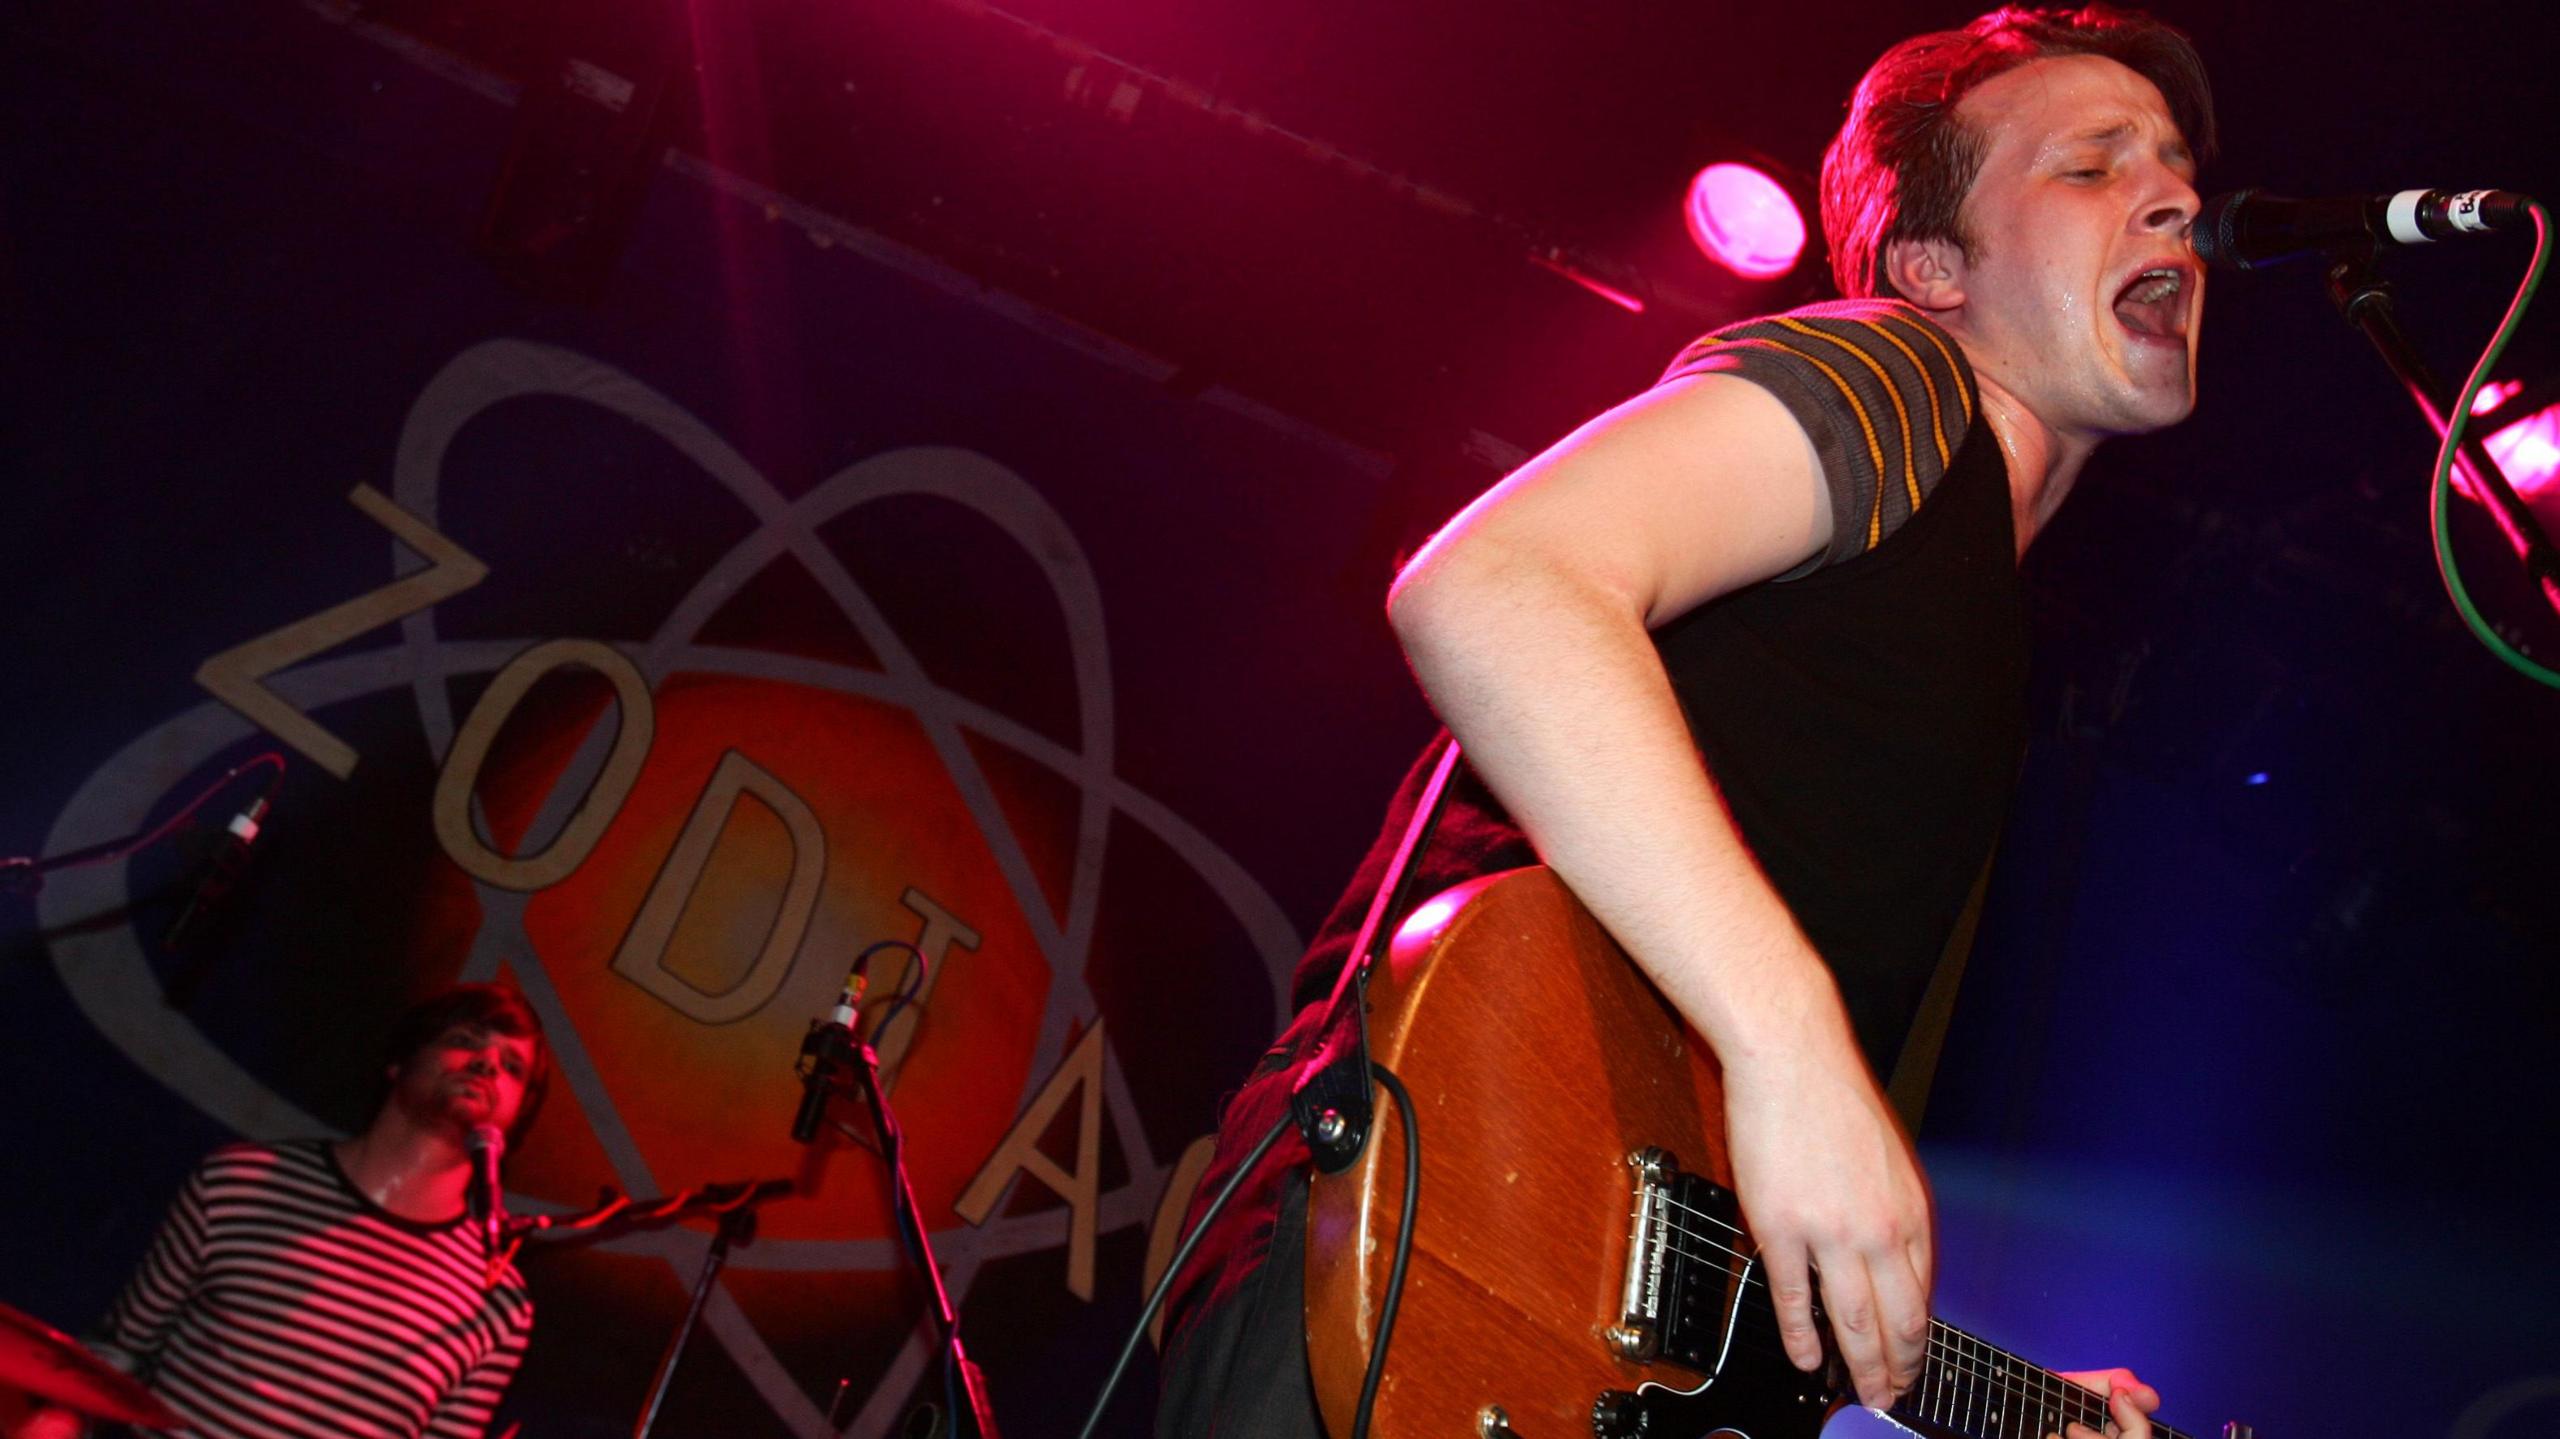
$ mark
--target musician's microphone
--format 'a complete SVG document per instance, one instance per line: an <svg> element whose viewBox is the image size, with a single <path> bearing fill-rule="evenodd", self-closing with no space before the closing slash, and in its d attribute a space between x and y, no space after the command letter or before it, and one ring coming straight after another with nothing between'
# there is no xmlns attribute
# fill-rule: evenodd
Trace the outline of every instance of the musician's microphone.
<svg viewBox="0 0 2560 1439"><path fill-rule="evenodd" d="M2328 253L2369 244L2383 247L2406 246L2470 235L2526 222L2529 197L2496 189L2461 192L2408 190L2382 196L2291 199L2248 188L2216 196L2202 205L2191 231L2192 249L2205 262L2246 270L2308 254Z"/></svg>
<svg viewBox="0 0 2560 1439"><path fill-rule="evenodd" d="M261 797L246 805L229 823L216 845L186 904L164 935L163 948L173 955L192 946L212 922L214 916L245 871L269 807L268 799Z"/></svg>
<svg viewBox="0 0 2560 1439"><path fill-rule="evenodd" d="M804 1086L790 1135L796 1143L809 1144L816 1140L823 1125L826 1108L834 1090L836 1069L858 1040L854 1033L868 977L859 965L849 976L826 1020L813 1022L800 1050L799 1070Z"/></svg>
<svg viewBox="0 0 2560 1439"><path fill-rule="evenodd" d="M506 1137L498 1126L484 1123L473 1127L467 1141L471 1167L466 1199L469 1218L482 1228L487 1254L494 1255L498 1252L504 1217L499 1169L506 1147Z"/></svg>

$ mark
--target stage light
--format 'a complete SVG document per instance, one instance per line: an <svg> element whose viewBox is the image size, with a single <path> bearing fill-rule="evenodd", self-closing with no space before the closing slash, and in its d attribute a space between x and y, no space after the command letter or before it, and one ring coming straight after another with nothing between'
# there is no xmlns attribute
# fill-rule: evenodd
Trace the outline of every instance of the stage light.
<svg viewBox="0 0 2560 1439"><path fill-rule="evenodd" d="M1701 251L1718 264L1749 280L1770 280L1784 275L1794 267L1804 248L1807 233L1803 215L1785 188L1766 172L1746 164L1719 161L1700 170L1690 184L1685 212L1689 235Z"/></svg>
<svg viewBox="0 0 2560 1439"><path fill-rule="evenodd" d="M2494 425L2480 440L2517 494L2540 509L2560 498L2560 403L2549 404L2534 413L2513 415L2505 413L2525 388L2520 380L2503 380L2484 385L2473 400L2472 415ZM2477 500L2466 471L2460 478L2460 490ZM2545 515L2545 524L2553 523L2553 516Z"/></svg>
<svg viewBox="0 0 2560 1439"><path fill-rule="evenodd" d="M2506 425L2486 437L2483 443L2518 494L2530 501L2539 501L2545 494L2560 489L2560 404L2556 404Z"/></svg>
<svg viewBox="0 0 2560 1439"><path fill-rule="evenodd" d="M2492 381L2485 385L2475 394L2470 413L2475 418L2489 413L2522 390L2522 382L2518 380Z"/></svg>

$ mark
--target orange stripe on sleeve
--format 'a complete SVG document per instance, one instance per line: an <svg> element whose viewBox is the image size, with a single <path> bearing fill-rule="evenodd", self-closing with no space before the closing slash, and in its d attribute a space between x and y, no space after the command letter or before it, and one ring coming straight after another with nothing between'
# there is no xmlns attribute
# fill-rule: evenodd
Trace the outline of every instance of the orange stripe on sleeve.
<svg viewBox="0 0 2560 1439"><path fill-rule="evenodd" d="M1916 512L1921 503L1922 497L1912 453L1913 441L1909 413L1892 378L1874 358L1850 343L1788 316L1773 316L1776 323L1792 332L1825 341L1847 352L1868 368L1879 381L1896 413L1904 463L1906 492L1910 509ZM1879 465L1879 482L1884 478Z"/></svg>
<svg viewBox="0 0 2560 1439"><path fill-rule="evenodd" d="M1867 527L1866 548L1871 549L1880 542L1882 530L1882 482L1886 470L1879 440L1870 417L1843 375L1814 356L1780 341L1759 337L1738 337L1718 342L1726 348L1765 347L1790 356L1816 368L1832 382L1858 419L1877 480Z"/></svg>
<svg viewBox="0 0 2560 1439"><path fill-rule="evenodd" d="M1878 321L1864 320L1857 322L1891 345L1909 361L1922 380L1929 402L1933 433L1942 473L1951 465L1951 453L1944 433L1940 401L1934 379L1918 356Z"/></svg>
<svg viewBox="0 0 2560 1439"><path fill-rule="evenodd" d="M1968 387L1963 384L1964 368L1939 337L1934 327L1917 323L1908 316L1895 315L1907 326L1927 339L1946 361L1950 370L1958 379L1959 399L1969 426L1973 416L1972 396Z"/></svg>

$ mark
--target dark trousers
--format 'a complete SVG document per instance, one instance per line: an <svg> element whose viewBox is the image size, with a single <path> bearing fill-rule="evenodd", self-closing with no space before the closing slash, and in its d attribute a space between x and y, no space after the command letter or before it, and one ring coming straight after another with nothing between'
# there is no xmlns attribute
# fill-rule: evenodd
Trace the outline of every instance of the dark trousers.
<svg viewBox="0 0 2560 1439"><path fill-rule="evenodd" d="M1193 1258L1169 1320L1155 1432L1159 1439L1325 1439L1309 1376L1305 1338L1305 1237L1310 1164L1303 1141L1286 1134L1246 1179ZM1217 1151L1201 1184L1195 1207L1217 1192L1256 1143L1286 1114L1302 1022L1278 1043L1222 1115Z"/></svg>
<svg viewBox="0 0 2560 1439"><path fill-rule="evenodd" d="M1225 1300L1199 1312L1179 1335L1164 1372L1155 1430L1158 1439L1322 1439L1325 1434L1308 1374L1305 1336L1303 1255L1307 1180L1302 1167L1286 1177L1272 1245L1264 1262Z"/></svg>

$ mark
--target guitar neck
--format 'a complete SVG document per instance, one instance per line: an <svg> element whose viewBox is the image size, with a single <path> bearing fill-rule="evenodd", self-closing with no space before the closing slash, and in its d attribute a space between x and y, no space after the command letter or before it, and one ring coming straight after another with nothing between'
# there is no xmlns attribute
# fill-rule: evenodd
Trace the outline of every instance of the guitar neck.
<svg viewBox="0 0 2560 1439"><path fill-rule="evenodd" d="M1978 1439L2033 1439L2062 1434L2065 1424L2078 1423L2100 1433L2108 1419L2104 1397L1948 1324L1932 1319L1927 1358L1920 1382L1888 1411L1895 1417L1926 1429ZM2191 1439L2182 1432L2156 1422L2151 1426L2156 1439Z"/></svg>

